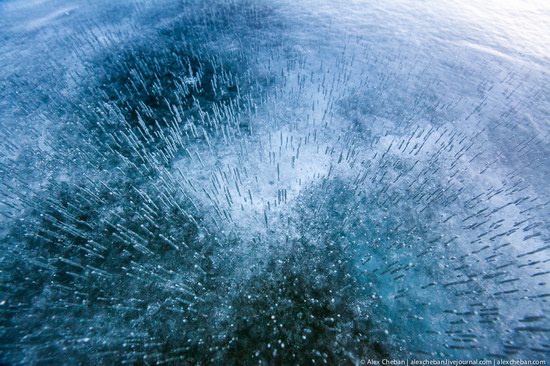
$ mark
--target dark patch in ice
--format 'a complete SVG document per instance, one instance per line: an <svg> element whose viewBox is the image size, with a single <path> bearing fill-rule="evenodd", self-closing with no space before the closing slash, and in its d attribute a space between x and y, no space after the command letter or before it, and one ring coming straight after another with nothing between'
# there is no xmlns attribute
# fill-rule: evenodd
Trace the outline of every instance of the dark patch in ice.
<svg viewBox="0 0 550 366"><path fill-rule="evenodd" d="M366 298L367 292L360 284L349 255L340 243L329 240L310 242L304 239L292 242L290 252L286 255L282 254L271 259L261 272L248 280L232 303L234 314L229 325L231 341L229 342L226 360L236 364L245 359L247 363L294 364L326 363L331 364L352 364L362 358L381 359L390 355L371 335L372 325L369 319L369 301L360 300Z"/></svg>

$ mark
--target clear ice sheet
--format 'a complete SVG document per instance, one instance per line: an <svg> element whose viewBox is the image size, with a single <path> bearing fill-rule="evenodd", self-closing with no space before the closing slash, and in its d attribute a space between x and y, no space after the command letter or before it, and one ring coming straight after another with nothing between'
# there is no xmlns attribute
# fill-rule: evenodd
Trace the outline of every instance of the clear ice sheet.
<svg viewBox="0 0 550 366"><path fill-rule="evenodd" d="M159 0L107 2L15 0L0 3L0 239L1 243L0 362L8 364L363 364L368 360L395 359L547 359L550 352L550 299L549 166L550 6L543 1L464 3L426 1L422 3L358 1L286 1L168 2Z"/></svg>

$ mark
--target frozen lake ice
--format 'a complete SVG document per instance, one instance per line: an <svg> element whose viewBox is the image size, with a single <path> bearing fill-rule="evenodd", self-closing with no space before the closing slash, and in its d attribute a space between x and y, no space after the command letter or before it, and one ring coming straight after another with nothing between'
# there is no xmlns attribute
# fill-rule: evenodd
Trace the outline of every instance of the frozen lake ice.
<svg viewBox="0 0 550 366"><path fill-rule="evenodd" d="M0 3L0 274L0 364L365 364L370 360L548 360L550 352L550 237L549 233L550 175L550 3L541 0L384 2L365 0L332 0L118 1L7 0Z"/></svg>

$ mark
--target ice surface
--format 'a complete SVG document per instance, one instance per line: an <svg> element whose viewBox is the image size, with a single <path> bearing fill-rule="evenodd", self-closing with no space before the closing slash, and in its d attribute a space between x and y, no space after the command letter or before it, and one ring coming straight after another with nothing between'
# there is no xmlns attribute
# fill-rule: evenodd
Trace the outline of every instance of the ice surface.
<svg viewBox="0 0 550 366"><path fill-rule="evenodd" d="M304 1L165 2L160 0L107 2L11 0L0 3L0 222L2 285L0 293L0 363L15 364L357 364L384 359L512 359L547 360L550 352L550 250L549 221L549 72L550 8L546 2L444 2Z"/></svg>

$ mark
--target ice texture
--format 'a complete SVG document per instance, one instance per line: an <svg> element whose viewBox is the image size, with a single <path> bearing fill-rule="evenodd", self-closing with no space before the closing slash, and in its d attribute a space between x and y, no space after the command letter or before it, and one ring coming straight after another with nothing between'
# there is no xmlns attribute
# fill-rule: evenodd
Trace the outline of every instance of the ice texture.
<svg viewBox="0 0 550 366"><path fill-rule="evenodd" d="M511 359L548 360L550 352L550 211L550 119L550 3L545 1L419 2L355 0L336 2L323 0L121 1L8 0L0 3L0 364L364 364L369 360L398 359Z"/></svg>

